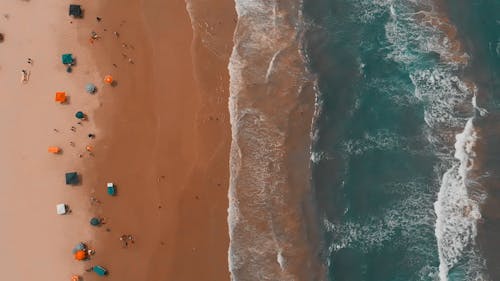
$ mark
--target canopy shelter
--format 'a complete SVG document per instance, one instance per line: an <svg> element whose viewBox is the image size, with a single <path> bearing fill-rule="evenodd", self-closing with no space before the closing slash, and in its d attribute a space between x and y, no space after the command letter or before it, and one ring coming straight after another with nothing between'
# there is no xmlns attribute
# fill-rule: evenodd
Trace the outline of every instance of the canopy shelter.
<svg viewBox="0 0 500 281"><path fill-rule="evenodd" d="M73 65L74 63L74 57L73 59L72 54L68 53L67 54L63 54L61 57L62 59L62 63L65 65Z"/></svg>
<svg viewBox="0 0 500 281"><path fill-rule="evenodd" d="M101 222L101 219L94 217L92 219L91 217L90 224L93 226L100 226Z"/></svg>
<svg viewBox="0 0 500 281"><path fill-rule="evenodd" d="M103 267L99 266L95 266L94 265L93 270L97 275L104 276L108 274L108 271Z"/></svg>
<svg viewBox="0 0 500 281"><path fill-rule="evenodd" d="M112 196L116 195L116 186L112 183L107 183L107 193Z"/></svg>
<svg viewBox="0 0 500 281"><path fill-rule="evenodd" d="M97 89L95 85L91 83L89 83L86 85L86 89L87 93L88 93L92 94L96 92Z"/></svg>
<svg viewBox="0 0 500 281"><path fill-rule="evenodd" d="M69 15L74 17L75 18L81 18L83 17L83 13L81 7L81 5L70 4L69 7Z"/></svg>
<svg viewBox="0 0 500 281"><path fill-rule="evenodd" d="M63 203L61 203L56 205L56 212L58 215L62 215L67 214L68 210L69 209L67 205Z"/></svg>
<svg viewBox="0 0 500 281"><path fill-rule="evenodd" d="M55 101L61 103L61 104L66 102L67 101L67 97L65 92L56 92L55 95Z"/></svg>
<svg viewBox="0 0 500 281"><path fill-rule="evenodd" d="M65 174L65 178L67 186L68 185L75 185L79 183L79 180L77 172L69 172Z"/></svg>

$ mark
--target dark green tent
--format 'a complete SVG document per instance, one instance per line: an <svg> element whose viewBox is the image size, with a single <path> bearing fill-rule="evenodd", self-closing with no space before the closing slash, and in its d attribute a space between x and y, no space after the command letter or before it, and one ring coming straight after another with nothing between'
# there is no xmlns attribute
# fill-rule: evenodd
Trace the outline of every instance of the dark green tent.
<svg viewBox="0 0 500 281"><path fill-rule="evenodd" d="M77 172L69 172L65 174L66 184L69 185L75 185L79 183L79 180Z"/></svg>
<svg viewBox="0 0 500 281"><path fill-rule="evenodd" d="M78 5L73 4L69 5L69 15L74 17L77 18L81 18L83 14L82 12L81 5Z"/></svg>
<svg viewBox="0 0 500 281"><path fill-rule="evenodd" d="M72 65L74 62L74 58L73 60L72 54L63 54L61 58L62 58L62 63L66 65Z"/></svg>

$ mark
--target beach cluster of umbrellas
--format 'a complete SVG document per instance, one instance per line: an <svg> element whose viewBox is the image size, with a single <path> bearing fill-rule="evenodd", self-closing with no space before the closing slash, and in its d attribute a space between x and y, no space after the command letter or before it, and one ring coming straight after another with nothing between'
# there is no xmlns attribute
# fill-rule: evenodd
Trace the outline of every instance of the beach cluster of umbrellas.
<svg viewBox="0 0 500 281"><path fill-rule="evenodd" d="M89 248L87 244L83 242L80 242L71 250L75 260L80 261L85 261L90 260L91 256L96 252L94 250ZM72 53L63 53L61 57L62 64L66 66L66 72L71 73L76 65L76 60ZM74 186L80 184L81 180L81 176L75 171L65 172L65 184ZM75 18L83 18L83 11L80 5L71 4L69 7L69 15ZM62 104L69 104L69 97L66 92L62 91L55 92L55 102ZM108 274L107 269L96 264L85 271L94 272L98 275L103 276ZM64 215L71 213L71 210L68 205L64 203L56 204L57 214ZM94 95L93 94L97 93L98 88L95 83L89 82L84 87L86 93ZM96 216L97 217L91 217L88 222L93 227L99 227L104 224L104 219ZM81 122L88 119L87 115L83 110L79 110L74 113L74 117L78 120L78 124L82 125ZM112 196L116 195L117 191L115 183L107 183L106 188L107 193ZM110 74L104 76L103 81L106 85L115 86L116 82ZM62 149L57 146L49 146L48 152L54 154L62 154ZM81 281L81 275L73 275L71 278L72 281ZM86 145L85 150L92 154L93 149L93 145ZM96 136L93 134L89 134L88 137L92 139ZM72 131L76 131L76 127L72 126ZM0 37L0 43L4 38ZM97 201L95 198L90 198ZM73 142L70 143L74 146Z"/></svg>

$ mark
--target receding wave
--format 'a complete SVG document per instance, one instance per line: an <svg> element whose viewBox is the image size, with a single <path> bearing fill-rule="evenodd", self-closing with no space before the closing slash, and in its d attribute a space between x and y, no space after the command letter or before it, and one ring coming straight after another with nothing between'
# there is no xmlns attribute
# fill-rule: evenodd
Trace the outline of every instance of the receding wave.
<svg viewBox="0 0 500 281"><path fill-rule="evenodd" d="M315 212L313 201L314 195L309 182L310 136L315 97L314 80L308 73L301 51L302 39L305 27L302 17L302 5L300 1L235 0L238 20L234 38L234 47L229 64L230 78L230 97L229 104L232 133L228 220L230 236L229 265L232 280L326 280L325 269L321 257L321 243L318 217Z"/></svg>

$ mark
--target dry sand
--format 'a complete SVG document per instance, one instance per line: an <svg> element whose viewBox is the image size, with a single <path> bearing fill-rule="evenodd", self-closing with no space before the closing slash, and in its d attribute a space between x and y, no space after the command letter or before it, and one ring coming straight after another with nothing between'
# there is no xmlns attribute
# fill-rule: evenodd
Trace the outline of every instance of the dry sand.
<svg viewBox="0 0 500 281"><path fill-rule="evenodd" d="M88 141L85 134L96 131L91 120L78 125L74 113L81 109L90 112L97 107L97 99L84 92L85 81L95 80L96 67L82 62L90 59L87 48L77 45L75 27L67 22L67 5L60 1L0 1L0 32L5 34L5 40L0 45L0 129L2 133L0 149L0 220L1 224L0 239L0 268L3 280L68 280L72 273L82 271L84 264L74 260L71 251L74 245L80 241L92 241L94 234L88 226L88 188L85 184L73 187L65 186L64 172L81 171L83 164L92 160L86 155L80 159L78 155L84 151ZM60 57L63 52L72 52L80 62L72 74L66 73ZM72 214L65 216L57 216L55 207L56 203L68 203L73 210ZM70 104L63 105L54 102L55 91L66 91L70 98ZM60 155L50 155L46 149L52 145L60 146L64 152ZM25 84L20 83L22 68L31 72L29 81ZM34 59L34 65L27 64L27 57ZM76 133L70 130L71 126L76 126ZM70 141L75 142L75 148L70 145Z"/></svg>
<svg viewBox="0 0 500 281"><path fill-rule="evenodd" d="M3 224L0 243L1 258L0 263L9 280L68 280L72 273L82 273L85 268L97 263L110 269L109 280L229 280L227 261L228 233L226 219L230 132L227 108L228 86L227 66L234 27L234 2L223 0L208 4L199 1L192 5L192 26L184 1L130 0L125 6L118 0L103 1L100 8L95 2L77 1L85 8L85 19L69 21L66 2L52 0L40 1L0 3L0 12L10 13L9 19L1 18L0 32L6 33L5 42L0 44L0 83L2 87L0 128L3 132L0 165L0 218ZM71 248L81 240L88 241L97 252L90 261L78 262L71 257ZM70 188L64 185L64 172L75 169L83 172L83 185ZM66 74L59 55L67 50L76 55L79 62L72 74ZM74 133L68 130L76 120L73 115L78 108L88 112L90 119ZM90 132L96 132L94 156L77 157L89 140L85 135ZM72 96L70 105L58 105L53 102L54 91L65 90ZM55 203L68 202L74 211L70 216L58 217L55 213ZM88 219L94 215L105 216L106 224L99 228L88 226ZM25 86L18 83L22 67L32 70L31 80ZM124 249L118 237L123 234L133 234L135 243ZM114 197L107 196L105 186L108 181L117 183L118 195ZM84 93L84 86L87 81L96 83L99 91L94 96ZM64 153L58 156L47 154L47 145L62 145ZM115 87L102 84L102 76L112 74L117 82ZM91 44L88 39L92 30L103 37ZM89 196L97 197L103 203L90 206ZM36 63L31 68L25 65L26 57L32 57ZM85 280L99 280L95 274L83 273ZM76 143L75 149L69 145L69 140Z"/></svg>

